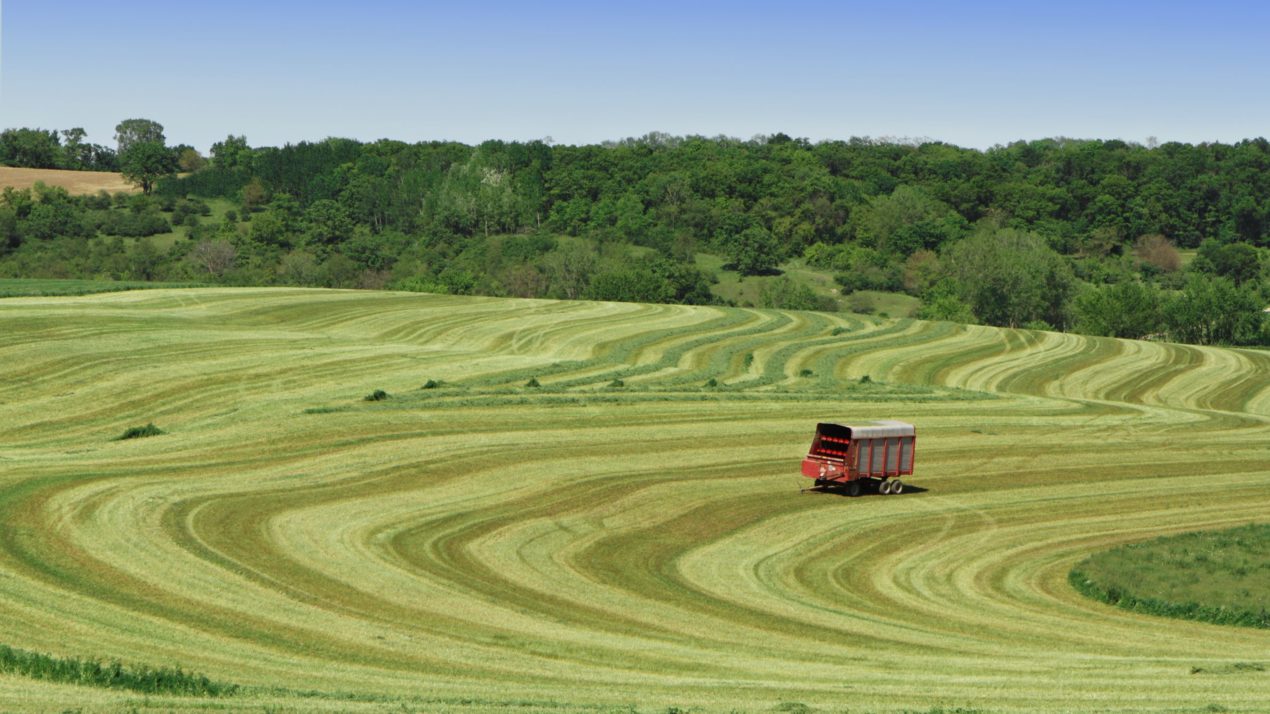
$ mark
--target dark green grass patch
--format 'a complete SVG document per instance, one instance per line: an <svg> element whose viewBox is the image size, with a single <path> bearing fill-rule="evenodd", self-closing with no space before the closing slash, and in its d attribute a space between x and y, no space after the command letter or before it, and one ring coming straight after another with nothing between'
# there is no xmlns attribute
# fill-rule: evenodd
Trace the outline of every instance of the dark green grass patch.
<svg viewBox="0 0 1270 714"><path fill-rule="evenodd" d="M1220 624L1270 629L1270 524L1255 524L1233 529L1184 534L1119 547L1087 558L1069 572L1069 582L1082 594L1124 609L1151 614Z"/></svg>
<svg viewBox="0 0 1270 714"><path fill-rule="evenodd" d="M145 289L204 287L204 284L192 283L95 280L61 279L15 279L0 279L0 298L12 297L63 296L75 296L108 292Z"/></svg>
<svg viewBox="0 0 1270 714"><path fill-rule="evenodd" d="M162 435L167 433L151 422L143 426L137 426L128 428L119 436L114 440L128 440Z"/></svg>
<svg viewBox="0 0 1270 714"><path fill-rule="evenodd" d="M1204 666L1193 666L1190 671L1191 675L1204 674L1213 674L1217 675L1236 674L1244 674L1263 673L1267 671L1266 666L1260 663L1254 662L1236 662L1228 664Z"/></svg>
<svg viewBox="0 0 1270 714"><path fill-rule="evenodd" d="M140 665L126 665L118 661L104 662L90 659L57 657L0 645L0 673L13 674L41 680L113 689L123 689L149 694L166 694L211 697L227 696L238 692L238 686L214 681L200 674L184 671L180 667L158 668Z"/></svg>
<svg viewBox="0 0 1270 714"><path fill-rule="evenodd" d="M679 402L733 402L756 403L794 402L823 402L840 403L845 399L869 403L921 404L935 402L993 400L993 395L965 390L872 383L865 386L847 382L841 390L810 389L761 391L730 387L716 383L713 388L656 388L628 385L618 379L609 384L583 389L564 389L553 386L543 386L527 390L512 388L471 388L455 385L429 392L402 393L376 409L430 410L479 407L523 405L561 406ZM345 409L315 407L304 410L307 414L326 413Z"/></svg>
<svg viewBox="0 0 1270 714"><path fill-rule="evenodd" d="M328 414L349 411L349 408L345 407L327 406L320 406L318 407L311 407L303 410L303 414Z"/></svg>

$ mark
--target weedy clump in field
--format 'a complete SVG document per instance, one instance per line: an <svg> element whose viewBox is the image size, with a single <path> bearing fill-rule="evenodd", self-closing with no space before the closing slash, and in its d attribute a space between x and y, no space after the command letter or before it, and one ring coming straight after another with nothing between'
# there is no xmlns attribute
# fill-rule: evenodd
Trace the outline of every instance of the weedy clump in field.
<svg viewBox="0 0 1270 714"><path fill-rule="evenodd" d="M846 333L850 332L850 329L844 326L840 326L834 328L831 333L832 336L839 336Z"/></svg>
<svg viewBox="0 0 1270 714"><path fill-rule="evenodd" d="M119 436L114 439L118 441L157 436L167 433L151 422L143 426L131 427L127 429Z"/></svg>
<svg viewBox="0 0 1270 714"><path fill-rule="evenodd" d="M532 388L534 389L541 388L541 384L536 377L531 377L525 385L524 384L525 388Z"/></svg>
<svg viewBox="0 0 1270 714"><path fill-rule="evenodd" d="M318 407L311 407L303 410L303 414L326 414L347 411L348 409L343 407L327 406L320 406Z"/></svg>
<svg viewBox="0 0 1270 714"><path fill-rule="evenodd" d="M1231 664L1219 665L1206 667L1194 666L1190 670L1190 674L1229 674L1260 673L1266 671L1266 666L1260 663L1250 662L1236 662Z"/></svg>
<svg viewBox="0 0 1270 714"><path fill-rule="evenodd" d="M117 660L109 662L77 658L62 658L0 645L0 673L13 674L41 680L114 689L124 689L149 694L165 694L214 697L234 695L240 688L236 685L216 682L200 674L184 671L180 667L158 668L141 665L126 665Z"/></svg>
<svg viewBox="0 0 1270 714"><path fill-rule="evenodd" d="M381 389L377 389L364 397L363 398L364 401L369 401L374 402L388 400L390 395Z"/></svg>
<svg viewBox="0 0 1270 714"><path fill-rule="evenodd" d="M814 376L814 371L810 369L805 368L800 370L799 376L805 378Z"/></svg>
<svg viewBox="0 0 1270 714"><path fill-rule="evenodd" d="M705 382L703 386L706 388L714 388L718 387L718 382L716 378L712 377Z"/></svg>
<svg viewBox="0 0 1270 714"><path fill-rule="evenodd" d="M625 387L624 381L620 379L613 379L607 386L608 388L613 389L620 389Z"/></svg>
<svg viewBox="0 0 1270 714"><path fill-rule="evenodd" d="M421 389L428 390L439 388L442 384L440 380L429 379L422 385Z"/></svg>

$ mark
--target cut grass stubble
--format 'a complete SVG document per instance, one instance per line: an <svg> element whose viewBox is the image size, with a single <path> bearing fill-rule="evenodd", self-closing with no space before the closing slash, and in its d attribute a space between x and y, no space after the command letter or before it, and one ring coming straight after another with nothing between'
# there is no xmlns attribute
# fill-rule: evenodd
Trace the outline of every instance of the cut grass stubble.
<svg viewBox="0 0 1270 714"><path fill-rule="evenodd" d="M1070 588L1065 565L1110 546L1186 529L1234 527L1270 511L1263 442L1270 405L1270 354L849 316L733 309L312 291L223 289L1 302L10 379L0 380L0 629L27 652L85 652L150 662L177 661L242 685L228 705L306 709L323 699L409 706L420 695L440 708L478 712L525 701L553 709L726 710L1041 711L1070 708L1195 711L1217 700L1237 712L1270 700L1270 677L1222 667L1264 661L1262 631L1225 627L1201 637L1167 638L1169 628L1203 626L1109 612ZM919 434L913 498L799 493L798 465L817 421L862 421L889 417L914 421ZM106 447L101 436L155 415L180 428L150 447ZM11 678L0 692L0 709L33 708L18 697L39 694ZM861 661L879 666L865 682ZM1144 379L1142 364L1166 367Z"/></svg>

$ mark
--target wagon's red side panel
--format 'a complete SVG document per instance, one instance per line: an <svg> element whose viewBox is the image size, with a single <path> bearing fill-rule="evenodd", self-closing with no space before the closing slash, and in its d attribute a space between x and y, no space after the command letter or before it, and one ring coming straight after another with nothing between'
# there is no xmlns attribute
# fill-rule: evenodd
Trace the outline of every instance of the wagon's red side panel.
<svg viewBox="0 0 1270 714"><path fill-rule="evenodd" d="M846 430L850 428L858 432L865 432L865 427L843 427L835 424L819 424L810 449L801 466L802 476L824 481L847 482L862 478L883 479L913 474L915 460L916 433L911 425L898 424L908 427L908 435L897 435L893 432L883 436L862 436ZM883 422L881 428L887 428L891 423Z"/></svg>

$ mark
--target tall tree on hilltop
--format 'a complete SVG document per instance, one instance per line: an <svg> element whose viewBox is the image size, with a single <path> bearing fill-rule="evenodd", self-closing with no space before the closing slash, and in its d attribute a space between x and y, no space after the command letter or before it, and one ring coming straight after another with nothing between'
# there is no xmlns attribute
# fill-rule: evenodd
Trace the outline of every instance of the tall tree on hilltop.
<svg viewBox="0 0 1270 714"><path fill-rule="evenodd" d="M128 148L134 144L142 142L155 142L161 146L165 144L164 127L157 122L146 119L124 119L115 128L118 154L123 155Z"/></svg>

